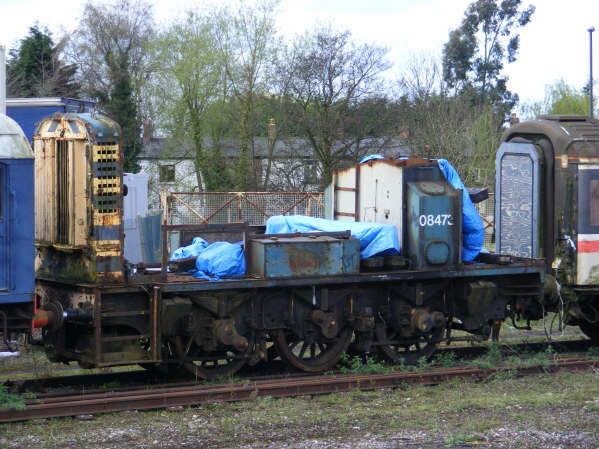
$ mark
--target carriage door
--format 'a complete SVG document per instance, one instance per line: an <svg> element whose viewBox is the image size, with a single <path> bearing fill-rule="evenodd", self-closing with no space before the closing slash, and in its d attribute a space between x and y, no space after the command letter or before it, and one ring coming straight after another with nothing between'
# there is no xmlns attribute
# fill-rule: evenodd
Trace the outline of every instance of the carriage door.
<svg viewBox="0 0 599 449"><path fill-rule="evenodd" d="M9 257L8 257L10 250L8 230L8 184L8 179L6 166L0 163L0 291L4 290L8 290L8 273Z"/></svg>
<svg viewBox="0 0 599 449"><path fill-rule="evenodd" d="M577 254L577 285L599 284L599 165L588 165L578 164L578 221L577 228L578 232L577 245L578 249Z"/></svg>
<svg viewBox="0 0 599 449"><path fill-rule="evenodd" d="M542 257L541 226L541 188L542 184L541 173L541 155L539 151L533 144L525 143L503 142L497 152L496 161L496 203L495 216L496 252L500 253L529 258Z"/></svg>

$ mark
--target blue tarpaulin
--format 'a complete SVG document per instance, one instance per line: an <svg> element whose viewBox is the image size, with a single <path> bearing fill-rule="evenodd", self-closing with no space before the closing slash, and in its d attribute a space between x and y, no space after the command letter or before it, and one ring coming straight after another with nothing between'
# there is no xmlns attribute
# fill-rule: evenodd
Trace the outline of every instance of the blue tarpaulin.
<svg viewBox="0 0 599 449"><path fill-rule="evenodd" d="M331 232L340 232L349 230L352 236L360 241L360 256L362 260L376 255L397 255L400 251L400 245L398 237L397 229L394 225L374 223L341 221L336 221L305 216L273 216L267 220L265 234L303 233L316 231Z"/></svg>
<svg viewBox="0 0 599 449"><path fill-rule="evenodd" d="M199 237L195 237L190 245L176 249L170 260L176 260L193 257L196 257L195 270L191 270L195 277L210 280L218 280L222 277L237 276L241 276L245 274L246 269L244 252L242 242L233 243L225 242L216 242L209 244L203 239Z"/></svg>
<svg viewBox="0 0 599 449"><path fill-rule="evenodd" d="M246 269L244 252L242 242L233 243L225 242L216 242L211 244L200 253L196 260L196 267L197 271L193 276L197 278L202 278L210 280L217 280L222 277L241 276L245 274Z"/></svg>
<svg viewBox="0 0 599 449"><path fill-rule="evenodd" d="M484 225L476 208L471 200L468 192L454 167L446 159L438 159L438 165L449 183L456 189L462 189L462 213L463 217L462 222L463 241L462 252L462 260L465 262L471 262L477 257L483 247L484 239Z"/></svg>
<svg viewBox="0 0 599 449"><path fill-rule="evenodd" d="M384 159L384 156L383 156L379 154L368 154L370 155L366 155L359 161L361 164L373 160L377 160Z"/></svg>
<svg viewBox="0 0 599 449"><path fill-rule="evenodd" d="M194 237L190 246L181 247L174 251L173 255L171 256L171 260L176 260L188 258L193 257L197 257L202 251L206 249L209 245L205 240L200 237Z"/></svg>

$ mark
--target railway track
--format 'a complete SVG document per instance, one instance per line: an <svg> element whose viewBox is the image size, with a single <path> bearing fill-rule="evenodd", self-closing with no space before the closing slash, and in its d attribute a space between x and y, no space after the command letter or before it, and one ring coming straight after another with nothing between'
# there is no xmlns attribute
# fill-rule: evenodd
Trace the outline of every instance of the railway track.
<svg viewBox="0 0 599 449"><path fill-rule="evenodd" d="M12 392L19 394L26 392L30 392L46 396L48 391L54 391L53 395L57 395L80 391L99 392L107 390L130 388L151 388L163 386L167 378L151 371L141 370L129 371L70 375L42 378L24 379L12 381L8 380L2 383ZM299 373L288 373L283 363L277 359L266 365L259 365L242 369L238 374L241 380L253 381L261 378L296 377L303 375ZM503 355L508 355L539 352L545 350L550 345L546 341L540 342L511 342L505 341L498 345ZM489 346L485 344L479 344L475 346L449 346L441 345L435 354L454 353L457 359L470 360L483 355L488 351ZM550 346L558 354L586 351L593 346L590 340L573 340L553 341ZM175 379L170 378L171 385L185 386L198 384L203 381L186 381L185 378Z"/></svg>
<svg viewBox="0 0 599 449"><path fill-rule="evenodd" d="M544 372L575 371L592 368L599 369L599 360L584 358L557 359L549 365L519 368L488 368L460 367L445 369L437 368L419 372L394 372L386 374L358 375L346 374L312 376L304 375L293 378L287 377L272 379L245 381L240 383L176 386L164 386L159 388L89 393L81 393L62 396L54 396L28 401L24 410L0 410L0 419L1 423L43 418L60 417L134 410L145 410L181 406L191 406L216 402L244 401L266 396L275 398L345 392L355 390L372 390L414 384L432 385L455 378L485 379L499 372L511 371L521 375L528 375Z"/></svg>

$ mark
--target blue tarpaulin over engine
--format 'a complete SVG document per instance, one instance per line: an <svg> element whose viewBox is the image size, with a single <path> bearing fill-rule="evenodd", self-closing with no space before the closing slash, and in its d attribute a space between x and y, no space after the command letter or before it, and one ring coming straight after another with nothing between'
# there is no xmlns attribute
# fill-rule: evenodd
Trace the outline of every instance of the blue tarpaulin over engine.
<svg viewBox="0 0 599 449"><path fill-rule="evenodd" d="M454 188L462 190L462 212L463 216L462 223L463 240L462 255L463 262L471 262L477 257L483 247L484 239L484 224L466 189L454 167L446 159L439 159L438 164L440 168L447 180Z"/></svg>
<svg viewBox="0 0 599 449"><path fill-rule="evenodd" d="M341 232L349 230L352 236L360 241L360 256L362 260L376 255L397 255L400 251L400 244L396 227L388 224L359 222L339 221L330 220L305 216L273 216L267 220L265 234L305 233L317 231L330 232Z"/></svg>

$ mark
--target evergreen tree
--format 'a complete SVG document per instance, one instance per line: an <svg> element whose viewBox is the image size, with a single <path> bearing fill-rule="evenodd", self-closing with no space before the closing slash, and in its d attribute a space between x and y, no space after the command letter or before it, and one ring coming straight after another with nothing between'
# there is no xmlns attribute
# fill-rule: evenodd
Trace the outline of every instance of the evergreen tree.
<svg viewBox="0 0 599 449"><path fill-rule="evenodd" d="M507 114L518 100L518 96L507 89L507 78L501 74L505 63L514 63L519 47L519 36L517 29L528 24L535 10L534 6L523 7L520 0L477 0L469 5L460 27L450 32L449 39L443 50L443 73L445 82L452 88L471 97L477 105L491 104L497 113Z"/></svg>
<svg viewBox="0 0 599 449"><path fill-rule="evenodd" d="M8 95L18 97L45 96L64 96L77 97L80 86L74 79L77 69L75 64L66 64L60 57L66 41L63 39L56 45L47 29L41 29L36 25L29 28L29 34L21 40L18 46L10 50L7 71L7 87Z"/></svg>

